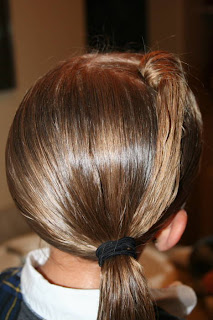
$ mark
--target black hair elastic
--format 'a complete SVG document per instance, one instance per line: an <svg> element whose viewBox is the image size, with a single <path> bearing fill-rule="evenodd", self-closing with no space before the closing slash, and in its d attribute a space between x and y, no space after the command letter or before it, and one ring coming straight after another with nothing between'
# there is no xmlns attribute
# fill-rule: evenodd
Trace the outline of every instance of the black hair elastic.
<svg viewBox="0 0 213 320"><path fill-rule="evenodd" d="M118 255L128 255L134 257L136 260L136 246L135 239L131 237L125 237L118 240L112 241L108 241L100 245L96 251L96 256L98 257L99 265L100 266L102 266L105 260L111 257Z"/></svg>

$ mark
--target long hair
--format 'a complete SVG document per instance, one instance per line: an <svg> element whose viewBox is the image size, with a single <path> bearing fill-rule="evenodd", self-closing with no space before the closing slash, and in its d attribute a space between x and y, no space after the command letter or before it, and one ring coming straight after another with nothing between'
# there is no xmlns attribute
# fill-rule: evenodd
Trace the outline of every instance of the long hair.
<svg viewBox="0 0 213 320"><path fill-rule="evenodd" d="M107 241L119 239L126 236L134 237L138 246L149 241L171 215L175 214L185 203L198 167L201 150L201 116L194 96L187 83L181 63L177 57L165 52L153 52L146 54L118 53L98 54L94 53L72 58L62 63L39 79L25 96L16 114L9 134L6 151L6 169L9 188L15 203L36 233L50 244L63 251L92 260L97 260L95 253L98 246ZM115 256L105 261L101 269L100 299L98 315L98 320L138 320L155 318L151 299L143 273L143 267L131 256Z"/></svg>

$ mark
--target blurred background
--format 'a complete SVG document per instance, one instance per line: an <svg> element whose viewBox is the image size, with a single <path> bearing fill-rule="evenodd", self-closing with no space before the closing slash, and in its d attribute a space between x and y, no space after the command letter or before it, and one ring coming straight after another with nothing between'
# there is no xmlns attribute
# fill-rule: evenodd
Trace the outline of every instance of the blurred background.
<svg viewBox="0 0 213 320"><path fill-rule="evenodd" d="M33 235L25 235L31 231L17 211L8 190L5 173L4 155L6 142L9 129L16 110L26 91L36 80L40 76L45 73L58 62L71 56L80 54L94 48L102 51L117 50L121 51L130 50L144 51L155 50L166 50L179 54L181 59L184 63L192 88L195 93L203 115L204 125L204 150L200 174L197 179L187 206L189 221L186 231L181 241L182 247L177 248L166 256L149 249L144 257L145 272L154 287L162 287L177 279L192 286L200 297L198 306L189 320L213 319L213 58L213 0L103 0L0 0L0 244L0 270L10 266L15 266L22 262L24 256L29 250L39 246L39 240ZM201 238L212 235L210 243L192 256L192 245ZM152 282L158 274L167 282Z"/></svg>
<svg viewBox="0 0 213 320"><path fill-rule="evenodd" d="M26 91L38 77L47 71L59 61L71 56L84 52L89 48L97 48L102 51L113 50L138 50L147 51L151 49L167 50L178 54L185 63L186 70L189 75L189 80L200 104L204 120L204 151L201 172L192 191L188 206L189 224L182 240L182 244L192 244L201 237L213 234L213 121L213 108L212 104L213 88L213 1L207 0L136 0L132 1L122 0L110 0L106 1L90 0L47 0L43 1L15 0L0 0L0 125L0 242L29 231L28 227L17 213L7 187L5 172L4 156L6 141L10 125L18 105Z"/></svg>

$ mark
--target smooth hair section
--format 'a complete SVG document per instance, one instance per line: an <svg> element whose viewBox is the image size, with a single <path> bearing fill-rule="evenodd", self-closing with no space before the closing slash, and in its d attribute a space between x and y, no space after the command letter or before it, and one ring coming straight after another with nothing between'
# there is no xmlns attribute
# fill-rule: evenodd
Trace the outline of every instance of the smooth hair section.
<svg viewBox="0 0 213 320"><path fill-rule="evenodd" d="M135 238L137 248L149 241L162 227L169 217L177 212L185 203L198 168L201 149L201 116L194 96L187 83L181 62L175 55L160 51L144 54L122 53L93 53L73 58L62 63L39 79L25 96L17 112L10 130L6 151L6 166L8 183L11 194L20 211L35 231L42 238L55 247L66 252L91 260L97 260L95 252L102 243L128 237ZM97 320L155 320L154 308L143 272L143 268L132 256L121 255L108 258L101 268L100 302Z"/></svg>

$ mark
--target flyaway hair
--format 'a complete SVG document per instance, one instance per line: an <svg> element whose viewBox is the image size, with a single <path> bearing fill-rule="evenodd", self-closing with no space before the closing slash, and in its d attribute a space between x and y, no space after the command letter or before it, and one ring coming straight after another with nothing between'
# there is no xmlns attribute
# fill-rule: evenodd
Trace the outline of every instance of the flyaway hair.
<svg viewBox="0 0 213 320"><path fill-rule="evenodd" d="M201 150L201 137L202 125L201 116L194 96L187 83L181 62L175 55L164 52L153 52L146 54L118 53L98 54L94 53L72 58L60 64L38 80L25 96L17 112L10 130L6 151L6 163L8 184L13 198L20 211L38 235L50 244L63 251L92 260L97 260L96 249L104 242L117 240L124 237L134 237L137 247L149 241L165 222L183 206L189 193L198 168ZM100 302L97 320L128 320L155 319L153 305L147 286L142 267L132 256L120 255L107 259L101 268Z"/></svg>

